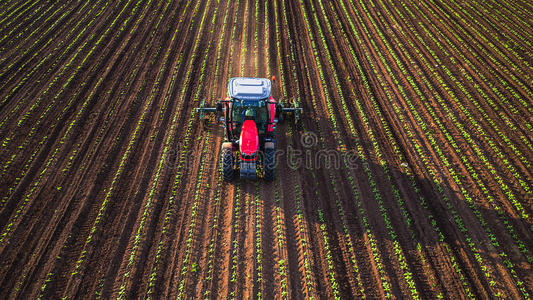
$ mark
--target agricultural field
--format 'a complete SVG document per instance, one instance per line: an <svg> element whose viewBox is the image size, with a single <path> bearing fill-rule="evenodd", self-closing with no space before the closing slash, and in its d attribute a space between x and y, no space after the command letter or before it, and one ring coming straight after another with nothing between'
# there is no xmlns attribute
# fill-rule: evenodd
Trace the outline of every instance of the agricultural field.
<svg viewBox="0 0 533 300"><path fill-rule="evenodd" d="M513 0L429 1L399 0L280 1L236 0L175 1L139 0L49 1L5 0L0 6L0 299L117 298L121 299L214 298L248 299L469 298L531 299L533 290L533 2ZM238 76L276 78L272 94L277 99L300 99L304 112L299 126L288 120L277 128L277 165L275 182L235 180L223 183L219 162L224 130L214 124L201 127L195 109L203 98L211 104L226 96L228 79Z"/></svg>

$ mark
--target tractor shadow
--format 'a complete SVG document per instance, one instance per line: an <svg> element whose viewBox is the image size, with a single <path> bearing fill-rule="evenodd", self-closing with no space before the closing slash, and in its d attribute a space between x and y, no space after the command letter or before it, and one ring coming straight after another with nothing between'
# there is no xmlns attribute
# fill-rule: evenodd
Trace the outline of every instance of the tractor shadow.
<svg viewBox="0 0 533 300"><path fill-rule="evenodd" d="M333 146L333 142L321 138L312 132L304 132L295 126L286 124L278 125L276 145L276 178L274 182L268 182L261 178L256 180L240 179L237 170L233 180L224 184L225 189L238 185L241 194L250 198L257 196L259 189L266 211L284 209L287 221L298 219L295 203L299 201L307 224L311 231L312 244L320 243L320 227L325 223L334 254L334 258L341 274L348 272L343 266L341 245L345 226L352 240L360 240L366 233L367 228L372 232L379 249L388 248L395 237L400 245L409 264L418 265L419 253L443 253L443 245L447 244L451 252L445 255L454 256L465 277L475 289L474 295L483 299L492 290L476 257L477 253L484 259L484 264L492 267L505 265L499 255L505 250L519 278L525 281L527 286L533 286L532 268L526 255L520 252L516 240L522 241L529 254L533 252L533 230L526 220L506 212L499 213L492 207L476 185L460 177L464 195L452 178L437 174L443 178L439 182L431 180L422 162L408 160L401 162L385 159L386 169L376 157L366 154L369 159L363 161L355 151L341 151ZM220 168L220 159L215 152L207 152L201 161L212 161L211 167ZM223 141L223 129L214 121L206 128ZM383 254L383 262L389 274L396 274L388 257ZM425 286L424 274L413 274L416 285ZM502 275L495 270L494 278L514 282L509 273ZM531 215L531 208L525 195L516 195ZM374 149L370 141L359 141L363 149ZM356 149L357 143L346 137L348 149ZM344 295L350 296L349 285L346 281L342 285ZM491 194L499 205L509 200L498 198L497 194ZM496 246L492 243L487 230L493 233L498 242ZM393 288L400 289L397 280L391 275ZM296 233L287 228L287 238ZM275 190L279 194L280 202L275 201ZM509 227L517 234L514 239L510 233ZM491 185L489 192L500 189ZM368 223L367 227L362 223L363 217ZM390 223L390 230L386 226L387 219ZM504 289L516 289L516 287L504 287Z"/></svg>
<svg viewBox="0 0 533 300"><path fill-rule="evenodd" d="M276 163L276 180L272 183L259 179L259 184L264 185L264 189L278 189L281 199L281 206L271 199L265 202L269 211L279 206L293 215L285 216L291 219L297 218L294 208L289 212L286 207L292 206L300 198L306 221L311 231L312 243L318 243L320 225L325 224L333 247L337 266L343 266L341 248L345 225L352 240L359 239L367 233L361 219L366 219L380 249L392 244L393 237L399 242L408 262L417 266L421 247L425 255L443 250L443 243L447 244L468 281L477 289L473 295L482 298L490 294L491 288L488 281L483 276L482 264L476 262L476 252L484 259L483 263L494 268L505 264L499 254L505 250L520 280L526 280L526 286L532 287L531 265L527 260L527 256L520 252L516 239L522 242L529 253L533 253L533 235L529 223L525 220L506 212L498 213L479 192L474 184L461 181L468 186L464 191L472 200L468 202L451 177L438 182L428 179L425 171L418 171L424 164L414 161L399 162L386 161L387 168L378 163L375 156L364 162L354 153L349 164L341 159L338 163L334 161L340 151L336 149L325 149L318 146L317 137L303 132L294 132L290 141L284 133L286 128L283 124L278 132ZM256 191L256 181L239 180L238 176L230 184L238 182L243 192L252 196ZM383 254L384 266L390 274L395 274L391 267L393 263ZM494 269L494 278L514 281L509 273L503 275ZM423 286L427 284L423 279L426 274L415 274L414 279L417 285ZM497 239L498 245L493 245L486 229L491 231ZM345 282L342 286L346 295L350 296L349 285ZM518 197L523 204L528 202L523 194ZM399 288L398 283L391 275L393 287ZM515 240L508 231L512 227L516 235ZM387 230L386 219L390 220L391 228ZM495 201L501 205L500 199L494 194ZM369 141L363 147L373 148ZM509 290L518 288L502 286ZM438 280L445 280L437 273ZM492 186L491 191L499 188Z"/></svg>

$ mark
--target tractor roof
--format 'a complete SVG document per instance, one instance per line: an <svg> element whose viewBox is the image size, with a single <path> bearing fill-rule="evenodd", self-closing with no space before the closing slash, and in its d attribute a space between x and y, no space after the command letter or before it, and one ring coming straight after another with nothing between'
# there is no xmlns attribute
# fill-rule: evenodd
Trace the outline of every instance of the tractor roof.
<svg viewBox="0 0 533 300"><path fill-rule="evenodd" d="M264 78L238 77L235 77L230 79L228 86L228 92L230 97L242 100L261 100L269 97L271 92L271 80Z"/></svg>

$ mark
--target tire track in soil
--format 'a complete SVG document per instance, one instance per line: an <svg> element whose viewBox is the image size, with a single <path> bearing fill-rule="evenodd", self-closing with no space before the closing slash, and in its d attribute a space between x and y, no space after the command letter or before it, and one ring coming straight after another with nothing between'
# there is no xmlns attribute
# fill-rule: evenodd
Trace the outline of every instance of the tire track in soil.
<svg viewBox="0 0 533 300"><path fill-rule="evenodd" d="M195 151L191 152L194 156L194 166L200 166L200 172L193 171L190 177L197 178L202 174L202 182L190 182L194 184L187 190L195 190L194 198L198 194L198 200L197 213L194 219L188 222L189 227L194 222L193 232L188 232L192 240L190 244L190 253L184 253L180 254L186 264L177 264L175 269L180 271L179 284L179 290L178 299L182 296L186 298L193 296L201 297L203 279L202 274L205 267L208 251L208 237L212 236L218 232L206 220L213 219L213 215L219 208L213 201L213 196L218 192L213 189L221 179L219 175L218 162L221 140L221 133L213 123L212 125L205 129L200 128L197 134L200 138L211 138ZM219 60L214 64L206 64L214 60L223 45L216 42L215 36L220 36L224 33L215 30L222 30L222 24L228 12L230 3L218 2L212 4L217 12L216 18L210 31L211 36L205 39L210 42L203 63L202 70L205 66L204 74L208 74L212 76L205 78L201 75L196 96L200 98L207 98L209 105L215 105L214 99L209 98L216 94L220 87L214 86ZM200 122L197 117L192 122ZM185 269L187 273L183 275Z"/></svg>
<svg viewBox="0 0 533 300"><path fill-rule="evenodd" d="M220 233L221 239L219 243L220 247L215 250L215 258L211 292L214 297L221 297L230 295L233 285L230 278L232 270L232 260L231 255L234 250L233 240L236 239L235 227L231 225L235 223L235 210L242 210L241 204L242 200L240 184L237 179L230 183L223 183L221 197L222 223L220 227L223 231ZM244 35L243 28L248 8L246 1L239 1L236 15L234 19L233 27L230 40L231 42L228 66L227 79L223 86L224 86L229 78L237 75L242 68L243 49L240 45L244 42Z"/></svg>
<svg viewBox="0 0 533 300"><path fill-rule="evenodd" d="M283 204L287 211L285 219L287 239L288 265L289 280L293 289L293 293L299 292L307 297L317 298L316 292L317 282L310 270L315 270L315 263L309 249L311 240L307 221L308 219L306 211L303 207L302 202L302 193L301 189L295 191L293 182L294 178L288 169L286 164L280 163L279 167L287 170L283 172L279 172L283 179L280 179L285 187L280 189L289 196L282 200ZM292 19L286 20L284 12L286 10L284 2L275 4L276 23L280 23L280 42L281 52L276 63L276 68L277 78L280 78L280 90L279 94L281 98L281 91L286 87L282 95L295 96L299 96L297 84L300 82L309 83L309 73L306 78L299 73L296 73L302 77L296 78L292 78L294 74L290 72L298 66L305 66L306 62L303 61L299 51L293 51L293 45L292 40L288 35L292 33L297 45L299 42L299 37L293 29ZM281 143L287 145L288 141L284 143L286 131L284 131L281 138ZM290 56L292 59L295 55L298 59L299 63L289 59ZM284 75L289 78L287 81L283 82ZM309 85L301 84L304 89ZM297 186L303 186L301 181ZM291 66L291 71L287 67ZM302 218L298 217L301 213ZM283 178L289 176L289 178Z"/></svg>

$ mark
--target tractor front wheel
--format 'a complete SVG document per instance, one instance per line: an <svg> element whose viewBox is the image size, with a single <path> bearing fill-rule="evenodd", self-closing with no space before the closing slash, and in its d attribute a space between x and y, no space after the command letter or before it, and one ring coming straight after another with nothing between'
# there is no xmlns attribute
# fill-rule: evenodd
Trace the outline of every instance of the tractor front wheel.
<svg viewBox="0 0 533 300"><path fill-rule="evenodd" d="M224 181L231 181L233 178L234 170L233 153L231 145L231 142L229 146L223 144L222 149L222 153L221 153L223 177Z"/></svg>
<svg viewBox="0 0 533 300"><path fill-rule="evenodd" d="M275 167L275 154L274 143L270 142L269 142L265 144L264 163L264 179L267 181L272 181L274 180L275 172L274 173Z"/></svg>

